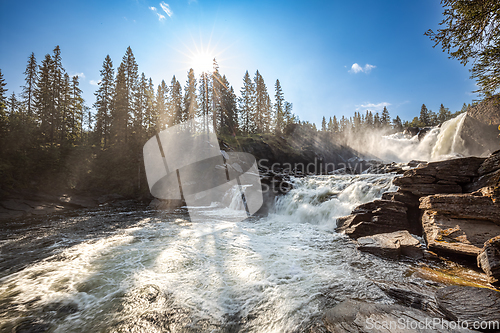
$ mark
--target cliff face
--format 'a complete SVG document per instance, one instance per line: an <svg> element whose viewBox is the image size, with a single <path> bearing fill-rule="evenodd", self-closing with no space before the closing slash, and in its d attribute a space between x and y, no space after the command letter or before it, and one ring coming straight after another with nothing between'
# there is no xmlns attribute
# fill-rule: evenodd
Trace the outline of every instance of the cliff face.
<svg viewBox="0 0 500 333"><path fill-rule="evenodd" d="M499 95L486 99L477 105L469 109L465 118L461 132L461 136L467 149L469 154L477 156L491 153L500 147L500 139L498 136L500 132L498 128L500 124L500 97Z"/></svg>

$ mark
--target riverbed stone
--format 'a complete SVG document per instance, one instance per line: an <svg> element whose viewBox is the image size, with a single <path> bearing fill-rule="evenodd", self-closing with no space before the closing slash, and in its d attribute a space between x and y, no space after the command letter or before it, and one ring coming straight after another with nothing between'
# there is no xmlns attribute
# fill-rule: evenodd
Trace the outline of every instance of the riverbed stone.
<svg viewBox="0 0 500 333"><path fill-rule="evenodd" d="M446 316L448 320L455 321L481 322L492 322L496 321L499 326L500 324L500 292L491 289L466 286L449 286L438 290L436 293L436 300L440 309ZM498 325L494 331L500 330Z"/></svg>
<svg viewBox="0 0 500 333"><path fill-rule="evenodd" d="M407 218L407 208L403 203L389 200L376 200L356 207L349 216L342 217L337 220L337 231L356 239L360 237L403 230L407 230L409 226Z"/></svg>
<svg viewBox="0 0 500 333"><path fill-rule="evenodd" d="M485 242L483 247L477 258L477 262L478 266L485 272L488 278L488 282L495 285L500 285L500 235Z"/></svg>
<svg viewBox="0 0 500 333"><path fill-rule="evenodd" d="M342 333L389 332L408 333L412 332L427 333L436 332L436 329L432 325L434 318L423 311L394 304L376 304L353 300L345 300L334 307L326 311L323 320L327 332ZM448 328L439 326L439 332L473 332L470 330L458 328L453 330Z"/></svg>
<svg viewBox="0 0 500 333"><path fill-rule="evenodd" d="M500 202L495 202L492 197L480 195L478 193L475 195L468 194L454 195L438 194L424 197L420 199L420 209L435 211L448 215L453 218L463 219L486 220L498 224L500 227Z"/></svg>
<svg viewBox="0 0 500 333"><path fill-rule="evenodd" d="M484 242L493 237L500 234L500 226L488 220L464 219L455 218L445 214L436 211L426 210L422 217L422 224L424 235L428 248L433 251L449 254L463 256L470 259L475 258L480 252Z"/></svg>
<svg viewBox="0 0 500 333"><path fill-rule="evenodd" d="M368 252L376 255L393 259L398 259L403 256L410 257L410 258L419 259L423 258L423 251L418 240L412 236L407 230L396 231L396 232L380 234L358 238L357 241L357 248L362 251Z"/></svg>

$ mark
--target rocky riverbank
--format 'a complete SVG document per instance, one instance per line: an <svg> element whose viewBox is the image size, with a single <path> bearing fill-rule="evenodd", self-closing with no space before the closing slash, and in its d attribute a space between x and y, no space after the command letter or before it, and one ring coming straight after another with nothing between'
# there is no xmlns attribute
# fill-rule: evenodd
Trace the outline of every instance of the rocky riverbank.
<svg viewBox="0 0 500 333"><path fill-rule="evenodd" d="M500 271L500 150L485 158L470 157L431 163L422 163L392 181L400 188L395 192L385 193L381 199L356 207L349 216L338 218L337 231L344 233L355 240L359 250L392 259L415 260L417 267L430 259L456 261L483 271L486 283L479 288L472 286L452 286L431 290L420 287L418 291L411 288L393 286L383 289L401 305L370 304L348 300L327 311L324 318L325 326L332 332L382 332L395 330L367 329L366 320L375 316L378 321L395 323L408 317L414 322L426 322L426 316L453 321L495 321L500 323ZM395 329L402 332L430 332L436 330L428 329ZM482 331L499 331L500 326L493 330L480 327L474 329ZM418 310L401 307L402 304Z"/></svg>

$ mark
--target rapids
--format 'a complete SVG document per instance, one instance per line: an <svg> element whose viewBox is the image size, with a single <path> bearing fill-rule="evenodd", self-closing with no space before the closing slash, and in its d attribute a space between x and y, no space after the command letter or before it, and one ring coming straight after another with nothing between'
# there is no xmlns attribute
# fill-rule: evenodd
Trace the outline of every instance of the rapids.
<svg viewBox="0 0 500 333"><path fill-rule="evenodd" d="M348 238L334 232L337 217L348 214L354 206L379 198L384 191L392 190L393 174L375 175L353 175L312 176L295 180L295 188L277 201L274 213L262 218L252 217L240 222L232 222L234 211L211 206L198 208L198 213L206 215L205 223L191 223L185 209L167 212L133 208L101 208L69 214L9 222L1 232L0 315L0 330L7 331L28 329L57 332L303 332L319 324L324 310L347 298L392 302L371 282L375 280L394 281L403 279L408 264L383 260L368 254L358 252Z"/></svg>

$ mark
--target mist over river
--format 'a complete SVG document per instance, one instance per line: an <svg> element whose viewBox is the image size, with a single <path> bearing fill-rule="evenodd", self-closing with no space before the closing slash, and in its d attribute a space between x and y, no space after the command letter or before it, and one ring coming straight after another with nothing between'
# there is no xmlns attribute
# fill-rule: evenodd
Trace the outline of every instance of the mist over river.
<svg viewBox="0 0 500 333"><path fill-rule="evenodd" d="M27 328L60 332L192 332L204 331L221 332L302 332L318 324L325 309L347 298L391 302L372 281L377 280L392 281L401 280L408 267L403 263L386 261L358 251L348 238L334 232L336 218L350 213L353 207L380 197L384 191L391 190L394 174L376 175L353 175L312 176L295 180L295 188L277 201L275 212L264 218L252 217L240 222L232 221L235 211L212 206L197 208L206 218L205 223L191 223L186 210L166 211L150 210L144 207L100 208L93 210L75 211L71 214L12 221L1 231L0 319L2 331Z"/></svg>

